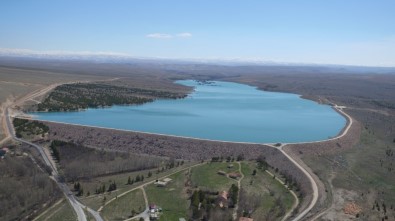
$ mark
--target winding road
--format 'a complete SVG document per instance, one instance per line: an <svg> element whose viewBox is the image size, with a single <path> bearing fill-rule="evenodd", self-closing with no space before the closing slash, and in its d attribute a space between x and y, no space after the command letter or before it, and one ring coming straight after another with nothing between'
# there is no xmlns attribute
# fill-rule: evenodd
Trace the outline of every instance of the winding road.
<svg viewBox="0 0 395 221"><path fill-rule="evenodd" d="M26 96L12 104L4 106L3 113L3 119L5 122L4 126L5 126L6 139L12 138L11 139L28 145L36 149L39 153L43 159L46 165L50 167L52 171L50 178L55 181L70 203L77 216L78 221L87 221L85 213L84 208L94 217L96 221L103 221L99 213L84 205L76 198L65 183L60 181L56 166L52 162L43 147L22 139L15 136L14 128L11 122L11 117L9 113L9 108L13 105L18 105L22 103L27 100L29 100L44 94L48 92L60 84L54 84L42 89L41 89Z"/></svg>
<svg viewBox="0 0 395 221"><path fill-rule="evenodd" d="M296 166L304 173L309 180L311 184L311 187L313 191L313 197L308 207L297 215L296 217L291 220L295 221L298 221L305 217L317 203L319 195L318 186L314 179L311 175L306 169L283 150L283 147L288 144L282 144L278 149ZM342 132L341 134L336 137L321 141L307 142L303 142L306 143L316 143L339 139L346 135L351 127L353 123L353 119L347 114L342 110L346 107L340 106L338 106L334 104L334 109L346 117L348 123L346 127ZM315 216L316 219L319 216Z"/></svg>

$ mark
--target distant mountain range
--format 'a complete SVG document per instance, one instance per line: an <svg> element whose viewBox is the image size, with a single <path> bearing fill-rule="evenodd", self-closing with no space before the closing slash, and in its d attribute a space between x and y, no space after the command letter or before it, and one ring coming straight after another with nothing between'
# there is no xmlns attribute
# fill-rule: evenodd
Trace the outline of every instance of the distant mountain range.
<svg viewBox="0 0 395 221"><path fill-rule="evenodd" d="M337 72L343 70L349 72L363 72L386 73L395 74L395 67L374 67L347 65L325 64L303 63L282 62L268 61L257 59L237 59L239 58L231 59L214 59L184 58L180 59L174 58L146 57L131 56L127 54L111 52L95 52L85 51L79 52L57 51L37 51L26 49L14 49L0 48L0 58L16 58L37 59L75 61L88 61L100 63L144 63L167 64L198 64L212 65L235 66L274 66L297 67L323 67L333 69Z"/></svg>

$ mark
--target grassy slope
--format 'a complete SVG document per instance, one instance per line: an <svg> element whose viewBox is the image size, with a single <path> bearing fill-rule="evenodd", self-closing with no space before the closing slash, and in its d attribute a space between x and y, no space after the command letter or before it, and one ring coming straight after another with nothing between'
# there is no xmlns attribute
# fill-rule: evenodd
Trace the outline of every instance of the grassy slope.
<svg viewBox="0 0 395 221"><path fill-rule="evenodd" d="M137 182L132 185L126 185L129 175L133 179L138 175L144 175L144 182L152 181L160 177L190 165L189 163L185 163L183 166L172 168L174 169L167 170L158 174L157 175L156 170L150 170L139 171L114 175L101 177L97 177L93 179L89 180L85 180L79 181L84 190L85 195L89 190L90 194L89 198L85 196L80 198L84 203L94 209L99 209L103 204L103 199L105 195L107 201L121 194L138 186L143 184L143 182ZM114 181L115 181L117 185L117 190L111 193L99 194L100 195L95 194L95 189L103 183L107 186L105 187L108 188L109 184ZM152 171L153 175L149 178L147 177L148 171ZM70 188L74 188L72 184L70 184Z"/></svg>
<svg viewBox="0 0 395 221"><path fill-rule="evenodd" d="M191 177L193 185L200 187L198 188L207 189L213 191L217 191L228 190L232 184L236 184L236 181L228 178L225 176L217 174L218 171L221 170L228 173L237 171L235 163L233 168L229 169L227 168L228 164L233 164L231 163L222 163L208 163L202 166L197 167L192 169L192 173Z"/></svg>
<svg viewBox="0 0 395 221"><path fill-rule="evenodd" d="M241 188L245 190L247 195L258 196L262 200L260 205L253 214L252 217L259 220L259 218L267 215L271 209L275 207L276 198L280 198L287 211L291 208L295 200L289 191L281 184L276 180L272 178L269 174L262 170L256 169L255 163L251 162L242 162L242 171L245 176L241 183ZM272 213L277 215L279 211L277 207ZM254 168L257 172L255 176L252 175Z"/></svg>
<svg viewBox="0 0 395 221"><path fill-rule="evenodd" d="M168 177L173 180L165 187L157 187L153 184L147 186L145 190L147 195L149 204L155 204L163 209L163 213L160 218L160 220L177 220L182 217L186 218L188 209L188 200L187 195L184 191L184 184L186 176L185 172L181 172Z"/></svg>
<svg viewBox="0 0 395 221"><path fill-rule="evenodd" d="M73 210L67 200L63 200L62 202L56 205L45 212L45 214L44 214L34 221L75 221L77 217L76 216Z"/></svg>
<svg viewBox="0 0 395 221"><path fill-rule="evenodd" d="M128 218L132 216L131 212L134 210L136 213L140 213L144 211L145 209L145 204L142 190L137 190L133 191L121 197L119 197L114 201L110 203L105 207L104 208L101 214L105 220L123 220Z"/></svg>

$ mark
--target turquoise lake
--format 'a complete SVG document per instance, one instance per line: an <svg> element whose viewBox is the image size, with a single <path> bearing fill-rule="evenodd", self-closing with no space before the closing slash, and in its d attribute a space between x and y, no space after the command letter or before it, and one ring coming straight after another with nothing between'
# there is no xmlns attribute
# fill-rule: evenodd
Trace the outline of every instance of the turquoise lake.
<svg viewBox="0 0 395 221"><path fill-rule="evenodd" d="M135 106L114 106L109 108L89 109L83 111L73 112L32 113L36 119L68 123L111 128L181 136L206 139L237 142L276 143L303 142L323 140L337 135L346 124L346 119L327 105L322 105L312 101L300 98L300 96L295 94L259 91L254 87L242 84L214 81L209 84L204 84L191 80L183 80L176 83L194 87L194 91L185 99L171 100L157 100L153 102Z"/></svg>

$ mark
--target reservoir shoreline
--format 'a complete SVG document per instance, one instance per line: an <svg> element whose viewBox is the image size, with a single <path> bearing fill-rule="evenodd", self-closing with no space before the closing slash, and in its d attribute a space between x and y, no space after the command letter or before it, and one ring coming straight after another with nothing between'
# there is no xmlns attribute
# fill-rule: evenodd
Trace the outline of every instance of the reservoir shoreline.
<svg viewBox="0 0 395 221"><path fill-rule="evenodd" d="M348 119L328 105L323 105L311 100L305 99L299 94L263 91L256 87L232 82L215 81L211 84L198 84L190 79L179 84L190 87L195 87L193 92L184 99L171 100L167 99L159 99L154 102L141 105L117 105L110 108L88 109L76 112L57 112L43 113L33 112L29 113L34 119L55 122L62 122L77 125L91 126L137 132L182 137L193 139L210 140L243 143L258 143L262 144L285 143L304 143L320 141L339 136Z"/></svg>

